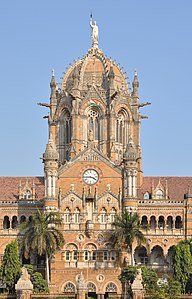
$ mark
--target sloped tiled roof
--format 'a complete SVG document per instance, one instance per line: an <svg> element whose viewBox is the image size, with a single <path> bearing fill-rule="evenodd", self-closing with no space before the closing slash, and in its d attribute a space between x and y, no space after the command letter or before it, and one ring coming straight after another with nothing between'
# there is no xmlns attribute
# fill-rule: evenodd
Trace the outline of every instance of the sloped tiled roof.
<svg viewBox="0 0 192 299"><path fill-rule="evenodd" d="M167 181L168 192L169 199L181 200L184 198L184 194L188 192L190 187L192 193L192 177L168 176L143 176L143 183L141 187L138 191L139 198L143 198L144 193L147 192L151 193L152 189L152 184L156 188L160 180L160 182L164 189ZM44 177L0 177L0 200L14 200L18 199L18 193L20 183L22 188L24 188L27 182L31 189L33 182L35 185L36 195L36 199L40 199L44 197Z"/></svg>
<svg viewBox="0 0 192 299"><path fill-rule="evenodd" d="M36 195L36 199L40 199L44 197L44 177L0 177L0 200L16 200L18 199L19 191L18 193L19 187L19 185L21 185L21 189L24 188L27 182L29 187L32 188L33 182L35 186Z"/></svg>
<svg viewBox="0 0 192 299"><path fill-rule="evenodd" d="M147 177L143 177L143 182L142 186L139 191L139 197L142 198L144 193L147 192L151 193L153 184L155 190L159 182L159 180L164 189L166 186L166 181L167 183L168 191L168 195L170 199L180 200L184 199L184 194L189 192L189 187L192 192L192 175L191 177L169 176L145 176Z"/></svg>

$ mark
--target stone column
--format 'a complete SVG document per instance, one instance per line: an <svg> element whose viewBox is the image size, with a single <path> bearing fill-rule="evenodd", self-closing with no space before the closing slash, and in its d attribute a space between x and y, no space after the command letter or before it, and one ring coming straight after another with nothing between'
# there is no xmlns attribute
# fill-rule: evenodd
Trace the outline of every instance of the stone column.
<svg viewBox="0 0 192 299"><path fill-rule="evenodd" d="M30 279L30 275L28 273L26 268L24 267L22 267L21 272L21 276L18 281L16 285L15 286L17 297L17 299L30 299L33 289L33 285Z"/></svg>
<svg viewBox="0 0 192 299"><path fill-rule="evenodd" d="M76 284L77 290L77 299L84 299L86 298L87 290L88 292L87 288L87 285L85 281L83 273L81 272L78 278L77 285Z"/></svg>
<svg viewBox="0 0 192 299"><path fill-rule="evenodd" d="M144 299L144 291L142 283L142 274L141 269L138 269L138 271L135 279L132 285L133 299Z"/></svg>

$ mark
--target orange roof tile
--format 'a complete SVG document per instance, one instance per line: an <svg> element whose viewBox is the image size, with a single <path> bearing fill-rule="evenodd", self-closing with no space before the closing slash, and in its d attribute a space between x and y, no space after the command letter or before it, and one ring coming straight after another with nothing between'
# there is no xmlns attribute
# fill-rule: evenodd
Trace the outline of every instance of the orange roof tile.
<svg viewBox="0 0 192 299"><path fill-rule="evenodd" d="M192 177L188 177L172 176L171 177L167 176L145 176L147 177L143 177L143 183L140 189L139 190L139 198L143 198L144 193L147 192L151 193L153 184L155 190L159 182L159 180L163 188L167 187L166 186L166 182L167 180L168 194L169 198L171 199L180 200L184 199L184 194L188 192L190 187L192 191Z"/></svg>
<svg viewBox="0 0 192 299"><path fill-rule="evenodd" d="M19 191L19 186L21 183L21 189L23 189L28 181L28 187L32 188L33 183L35 184L36 198L36 199L40 199L44 197L44 178L42 177L0 177L0 200L10 200L10 199L14 200L18 199Z"/></svg>

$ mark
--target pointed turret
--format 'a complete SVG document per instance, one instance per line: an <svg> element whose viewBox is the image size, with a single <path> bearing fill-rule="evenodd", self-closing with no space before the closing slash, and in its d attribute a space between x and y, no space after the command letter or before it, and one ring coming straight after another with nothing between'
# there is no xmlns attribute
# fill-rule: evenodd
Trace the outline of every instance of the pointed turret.
<svg viewBox="0 0 192 299"><path fill-rule="evenodd" d="M115 74L114 72L112 63L111 62L110 70L108 75L109 81L109 95L111 96L113 95L115 91L114 82Z"/></svg>
<svg viewBox="0 0 192 299"><path fill-rule="evenodd" d="M74 69L73 78L74 81L73 88L78 88L79 80L79 74L77 66L77 64Z"/></svg>
<svg viewBox="0 0 192 299"><path fill-rule="evenodd" d="M139 84L137 72L135 69L134 78L132 84L133 89L132 96L136 98L138 98L138 92Z"/></svg>
<svg viewBox="0 0 192 299"><path fill-rule="evenodd" d="M50 102L50 114L51 118L52 118L55 112L57 104L57 93L58 87L57 83L55 79L54 70L52 70L52 76L50 84L51 91Z"/></svg>
<svg viewBox="0 0 192 299"><path fill-rule="evenodd" d="M127 145L126 150L124 154L124 159L126 162L127 163L131 162L131 165L133 165L133 162L136 162L136 157L137 153L136 148L131 137L130 136L129 141Z"/></svg>
<svg viewBox="0 0 192 299"><path fill-rule="evenodd" d="M123 188L124 206L127 208L136 209L137 207L137 176L138 172L137 159L137 152L135 144L134 144L132 139L130 136L123 158L124 169L123 170L123 184L124 182Z"/></svg>
<svg viewBox="0 0 192 299"><path fill-rule="evenodd" d="M45 200L48 199L56 199L57 188L58 168L58 162L59 156L55 145L52 139L52 136L50 136L48 143L46 146L46 149L44 154L43 155L44 167L45 187Z"/></svg>
<svg viewBox="0 0 192 299"><path fill-rule="evenodd" d="M78 102L77 98L81 97L80 96L79 83L79 71L76 63L75 65L74 72L72 76L73 80L73 86L71 92L72 96L76 98L76 99Z"/></svg>

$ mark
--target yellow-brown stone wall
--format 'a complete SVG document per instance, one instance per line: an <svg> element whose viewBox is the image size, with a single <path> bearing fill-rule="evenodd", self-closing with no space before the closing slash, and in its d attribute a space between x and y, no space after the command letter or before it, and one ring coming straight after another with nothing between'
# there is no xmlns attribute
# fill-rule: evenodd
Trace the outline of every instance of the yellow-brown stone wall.
<svg viewBox="0 0 192 299"><path fill-rule="evenodd" d="M110 188L111 192L117 195L122 184L121 174L114 170L103 162L101 161L86 161L82 162L78 162L60 174L59 178L58 185L61 189L62 194L64 194L70 190L71 186L71 184L74 184L74 189L77 194L82 195L83 186L88 192L89 186L84 183L82 178L83 174L86 169L94 169L98 172L99 176L99 181L95 184L91 186L91 191L94 192L94 188L96 187L97 188L98 196L107 190L107 185L110 184Z"/></svg>

